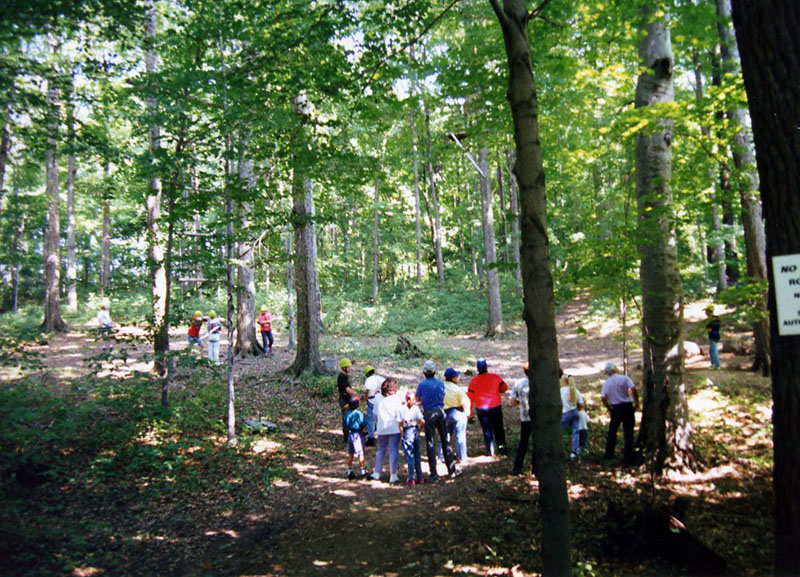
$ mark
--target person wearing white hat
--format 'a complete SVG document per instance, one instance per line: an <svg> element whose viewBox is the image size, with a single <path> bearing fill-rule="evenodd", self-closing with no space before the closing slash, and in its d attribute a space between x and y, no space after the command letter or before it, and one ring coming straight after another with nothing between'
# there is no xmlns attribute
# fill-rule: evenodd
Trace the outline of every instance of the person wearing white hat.
<svg viewBox="0 0 800 577"><path fill-rule="evenodd" d="M608 377L602 384L601 398L603 403L610 412L610 422L604 455L604 459L608 460L613 459L616 445L617 434L620 424L623 428L624 444L624 460L625 464L631 464L633 455L633 436L635 424L635 413L638 409L639 403L638 393L634 384L628 376L616 373L616 366L611 362L607 362L604 371Z"/></svg>

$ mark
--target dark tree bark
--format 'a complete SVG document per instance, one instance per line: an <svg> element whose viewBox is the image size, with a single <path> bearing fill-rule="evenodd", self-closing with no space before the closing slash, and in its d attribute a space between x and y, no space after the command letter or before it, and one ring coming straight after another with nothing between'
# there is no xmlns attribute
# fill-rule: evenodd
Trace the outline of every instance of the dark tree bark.
<svg viewBox="0 0 800 577"><path fill-rule="evenodd" d="M767 256L773 257L800 253L800 139L797 128L800 124L800 57L800 4L794 0L763 0L759 2L733 0L733 16L750 110L765 219L767 223ZM773 404L775 551L775 575L800 575L800 477L800 420L797 415L800 404L800 336L780 336L778 324L773 274L768 274L770 281L769 298ZM771 270L772 264L768 257L767 262Z"/></svg>
<svg viewBox="0 0 800 577"><path fill-rule="evenodd" d="M418 148L414 107L410 113L410 120L412 144L415 205L415 223L416 245L416 283L419 288L422 283L422 259L421 236L421 211L419 173Z"/></svg>
<svg viewBox="0 0 800 577"><path fill-rule="evenodd" d="M111 254L110 250L111 246L110 215L111 194L110 179L110 162L106 160L104 171L105 180L104 185L104 191L102 201L102 231L101 254L100 279L100 293L105 295L105 291L110 288L111 270Z"/></svg>
<svg viewBox="0 0 800 577"><path fill-rule="evenodd" d="M636 139L636 186L639 214L639 250L641 261L644 373L644 407L639 438L652 461L655 472L659 474L668 461L674 465L694 467L693 445L685 389L682 382L683 340L683 295L678 260L676 234L672 208L671 161L672 121L662 120L654 124L651 130L638 133ZM639 48L639 55L645 70L638 78L635 105L639 108L673 100L673 62L668 28L664 20L653 21L650 7L646 4L642 11L643 36ZM670 357L669 351L677 346L678 354Z"/></svg>
<svg viewBox="0 0 800 577"><path fill-rule="evenodd" d="M522 297L522 280L520 268L520 234L518 188L514 170L516 161L514 151L507 150L506 155L509 173L509 190L511 217L511 258L514 265L515 283L517 295Z"/></svg>
<svg viewBox="0 0 800 577"><path fill-rule="evenodd" d="M237 311L236 324L236 340L234 354L243 357L261 354L264 347L259 343L255 328L256 323L255 284L253 244L244 239L240 238L237 244L237 279L236 302ZM240 158L238 165L238 184L241 190L246 191L252 190L255 186L252 160L245 158ZM250 227L250 214L253 206L248 202L240 201L237 205L237 213L239 225L244 232Z"/></svg>
<svg viewBox="0 0 800 577"><path fill-rule="evenodd" d="M553 285L546 217L545 184L542 154L539 137L537 96L531 64L528 31L528 14L525 0L505 0L501 6L499 0L490 0L503 32L509 72L509 86L507 95L513 119L517 158L514 171L520 188L521 220L521 259L524 293L524 317L527 325L528 343L528 359L530 363L530 403L532 414L534 460L539 484L542 536L541 557L544 577L571 575L569 506L564 466L564 452L560 427L561 405L558 380L559 361L555 322Z"/></svg>

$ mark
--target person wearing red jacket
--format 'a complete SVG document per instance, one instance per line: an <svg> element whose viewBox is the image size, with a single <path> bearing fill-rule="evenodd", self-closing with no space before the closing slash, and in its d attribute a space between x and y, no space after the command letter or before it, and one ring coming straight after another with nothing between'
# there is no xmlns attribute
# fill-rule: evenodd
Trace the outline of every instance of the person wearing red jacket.
<svg viewBox="0 0 800 577"><path fill-rule="evenodd" d="M501 402L501 394L508 390L508 386L498 374L489 373L486 359L478 359L477 364L478 375L473 378L469 384L467 394L471 402L482 428L487 455L494 456L496 452L502 455L507 455L507 451Z"/></svg>

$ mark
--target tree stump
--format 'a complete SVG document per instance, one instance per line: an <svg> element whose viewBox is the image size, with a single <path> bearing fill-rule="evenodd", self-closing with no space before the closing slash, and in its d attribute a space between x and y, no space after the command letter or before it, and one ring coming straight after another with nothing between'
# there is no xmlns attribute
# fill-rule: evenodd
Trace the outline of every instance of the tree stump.
<svg viewBox="0 0 800 577"><path fill-rule="evenodd" d="M411 342L407 337L401 335L397 337L397 344L395 348L394 353L405 358L420 358L427 357L428 355Z"/></svg>

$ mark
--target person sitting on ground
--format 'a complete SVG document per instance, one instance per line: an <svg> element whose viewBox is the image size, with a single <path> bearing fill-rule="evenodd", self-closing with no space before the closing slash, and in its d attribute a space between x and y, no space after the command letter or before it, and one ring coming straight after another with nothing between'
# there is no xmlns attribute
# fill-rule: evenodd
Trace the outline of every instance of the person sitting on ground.
<svg viewBox="0 0 800 577"><path fill-rule="evenodd" d="M435 377L436 369L434 361L429 359L423 365L423 373L426 378L418 384L415 394L422 406L425 423L426 450L429 469L429 481L438 481L437 463L435 445L435 436L437 432L441 443L444 449L444 456L449 476L454 476L459 473L454 462L454 457L447 441L446 424L446 418L443 408L445 390L444 383Z"/></svg>
<svg viewBox="0 0 800 577"><path fill-rule="evenodd" d="M222 325L221 320L217 317L216 312L212 310L209 312L207 325L208 357L214 364L219 365L219 351Z"/></svg>
<svg viewBox="0 0 800 577"><path fill-rule="evenodd" d="M195 344L202 348L204 345L203 341L200 335L200 331L205 318L200 310L194 312L187 334L188 341L190 349Z"/></svg>
<svg viewBox="0 0 800 577"><path fill-rule="evenodd" d="M385 378L376 374L374 367L367 365L364 369L366 379L364 385L365 389L367 437L366 446L375 446L375 405L376 399L380 394L381 386Z"/></svg>
<svg viewBox="0 0 800 577"><path fill-rule="evenodd" d="M445 371L445 394L443 407L445 411L448 437L448 444L455 440L457 460L461 463L465 463L467 459L467 430L468 418L471 408L471 402L464 389L458 385L461 373L450 366Z"/></svg>
<svg viewBox="0 0 800 577"><path fill-rule="evenodd" d="M364 414L358 409L360 401L358 396L352 396L348 402L348 409L344 416L344 426L348 433L347 445L348 461L346 476L351 480L358 478L362 478L366 476L366 465L363 442ZM356 475L353 471L353 463L355 455L358 457L360 468L360 475Z"/></svg>
<svg viewBox="0 0 800 577"><path fill-rule="evenodd" d="M388 377L381 386L381 396L377 401L375 406L377 447L372 479L379 481L387 451L389 456L390 483L398 483L397 473L399 457L399 450L401 439L399 423L402 419L402 398L397 394L398 386L396 380Z"/></svg>
<svg viewBox="0 0 800 577"><path fill-rule="evenodd" d="M421 467L421 460L419 428L425 424L422 412L416 402L416 397L413 390L407 390L405 397L405 406L401 412L400 427L404 453L408 471L407 476L407 485L412 486L423 483Z"/></svg>
<svg viewBox="0 0 800 577"><path fill-rule="evenodd" d="M272 316L267 312L268 310L266 305L262 305L260 309L260 314L257 320L257 323L260 327L263 345L264 354L271 354L274 341L272 330Z"/></svg>
<svg viewBox="0 0 800 577"><path fill-rule="evenodd" d="M615 450L617 434L620 424L623 428L624 444L624 464L632 464L633 456L633 439L635 423L635 414L638 409L639 403L638 393L634 383L626 375L618 374L614 363L607 361L604 371L608 377L603 383L601 395L602 402L610 412L610 422L603 459L608 460L613 459Z"/></svg>
<svg viewBox="0 0 800 577"><path fill-rule="evenodd" d="M576 386L575 381L572 377L567 375L559 367L559 377L561 382L560 391L562 406L562 414L561 421L562 429L572 428L570 460L576 460L579 452L579 417L578 412L583 409L583 400L581 395Z"/></svg>
<svg viewBox="0 0 800 577"><path fill-rule="evenodd" d="M96 316L97 321L98 323L99 337L102 341L102 352L105 353L107 348L106 342L110 340L113 330L113 323L108 308L108 302L104 299ZM109 352L113 352L114 346L112 341L108 347Z"/></svg>
<svg viewBox="0 0 800 577"><path fill-rule="evenodd" d="M515 383L511 393L511 401L512 405L518 406L520 413L520 437L511 474L516 475L521 474L532 430L529 408L529 363L525 362L523 366L523 371L526 376Z"/></svg>
<svg viewBox="0 0 800 577"><path fill-rule="evenodd" d="M337 378L337 384L338 396L337 403L341 412L342 420L349 409L349 403L351 398L358 395L351 386L349 373L352 366L352 363L349 358L342 358L339 364L340 368L340 372ZM343 441L347 444L348 431L343 425Z"/></svg>
<svg viewBox="0 0 800 577"><path fill-rule="evenodd" d="M507 455L506 439L503 421L503 416L501 403L502 399L501 394L508 390L508 386L499 375L488 372L488 365L486 360L482 358L476 362L478 373L470 382L467 393L471 401L478 419L482 428L487 455L494 456L496 452L502 455Z"/></svg>

